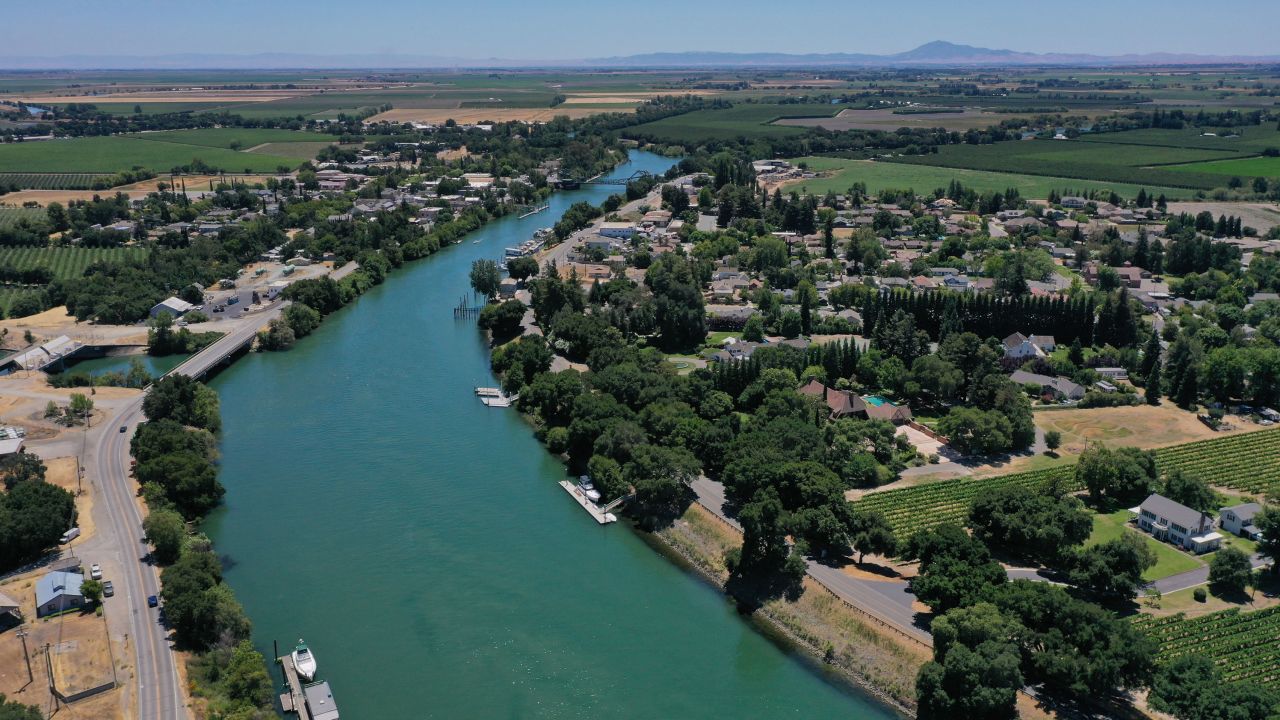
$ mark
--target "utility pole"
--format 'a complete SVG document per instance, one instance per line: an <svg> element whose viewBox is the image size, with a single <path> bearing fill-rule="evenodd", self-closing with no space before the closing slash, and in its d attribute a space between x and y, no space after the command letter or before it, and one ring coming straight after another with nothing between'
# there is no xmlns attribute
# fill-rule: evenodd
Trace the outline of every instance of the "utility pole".
<svg viewBox="0 0 1280 720"><path fill-rule="evenodd" d="M34 681L27 645L25 641L29 634L24 628L16 631L16 636L21 639L27 671L29 677L28 684Z"/></svg>

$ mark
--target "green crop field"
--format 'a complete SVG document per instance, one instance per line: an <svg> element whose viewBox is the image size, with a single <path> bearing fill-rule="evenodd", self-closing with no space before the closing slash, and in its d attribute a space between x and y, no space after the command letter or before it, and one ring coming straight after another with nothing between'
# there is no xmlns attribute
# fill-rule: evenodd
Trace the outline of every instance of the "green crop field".
<svg viewBox="0 0 1280 720"><path fill-rule="evenodd" d="M97 248L73 247L0 247L0 266L5 266L20 270L42 267L51 268L56 279L67 279L81 276L86 268L98 261L118 262L144 258L147 250L137 247Z"/></svg>
<svg viewBox="0 0 1280 720"><path fill-rule="evenodd" d="M1212 150L1152 145L1129 145L1074 141L1031 140L1002 142L988 145L953 145L942 147L937 154L894 157L893 162L989 171L998 171L1150 186L1183 187L1193 189L1211 189L1225 185L1225 181L1219 174L1164 166L1247 157L1251 152L1238 150Z"/></svg>
<svg viewBox="0 0 1280 720"><path fill-rule="evenodd" d="M1280 130L1270 126L1253 126L1244 128L1229 129L1209 128L1203 130L1199 128L1185 128L1180 130L1148 129L1082 135L1079 139L1084 142L1110 144L1149 145L1215 150L1243 153L1259 153L1270 147L1280 148ZM1213 135L1204 135L1210 131Z"/></svg>
<svg viewBox="0 0 1280 720"><path fill-rule="evenodd" d="M945 188L953 179L980 192L1001 192L1014 187L1026 198L1045 198L1051 189L1065 195L1085 190L1110 190L1126 197L1135 197L1141 188L1150 193L1164 193L1170 200L1191 196L1192 191L1180 188L1082 180L1069 178L937 167L886 162L825 157L806 157L792 160L793 164L805 161L810 169L831 174L824 177L800 181L788 188L819 195L832 191L838 193L847 192L854 182L864 182L871 193L886 189L911 189L919 193L927 193L937 188Z"/></svg>
<svg viewBox="0 0 1280 720"><path fill-rule="evenodd" d="M1192 654L1209 657L1222 673L1225 683L1251 682L1265 687L1276 688L1280 681L1280 606L1249 612L1232 609L1188 619L1182 614L1167 617L1139 616L1132 624L1156 643L1159 648L1155 655L1159 664L1168 663L1180 657Z"/></svg>
<svg viewBox="0 0 1280 720"><path fill-rule="evenodd" d="M0 173L0 185L14 185L20 189L70 190L92 189L96 180L109 178L110 175L94 173Z"/></svg>
<svg viewBox="0 0 1280 720"><path fill-rule="evenodd" d="M23 219L34 220L46 217L46 213L43 209L33 208L0 207L0 228L14 225Z"/></svg>
<svg viewBox="0 0 1280 720"><path fill-rule="evenodd" d="M198 146L229 149L237 145L242 150L269 143L316 142L330 143L337 142L337 137L320 133L268 128L205 128L201 129L175 130L142 133L126 136L137 139Z"/></svg>
<svg viewBox="0 0 1280 720"><path fill-rule="evenodd" d="M0 145L0 172L61 173L112 173L141 166L161 173L198 159L210 166L231 172L273 172L280 166L296 167L299 163L296 158L239 152L223 148L139 139L135 137L112 136L108 137L90 137L32 143L13 143Z"/></svg>
<svg viewBox="0 0 1280 720"><path fill-rule="evenodd" d="M1042 489L1055 482L1063 490L1074 491L1083 489L1075 481L1073 464L1014 474L977 478L969 477L871 493L853 503L856 509L883 513L898 536L904 539L917 531L950 522L961 523L965 521L971 501L982 489L1015 486ZM1280 428L1176 445L1155 450L1158 465L1163 473L1176 468L1194 477L1198 477L1213 485L1260 495L1280 494Z"/></svg>
<svg viewBox="0 0 1280 720"><path fill-rule="evenodd" d="M12 305L20 298L29 295L34 295L40 292L39 290L19 287L13 287L0 285L0 317L8 317Z"/></svg>
<svg viewBox="0 0 1280 720"><path fill-rule="evenodd" d="M838 106L815 104L808 105L750 104L743 103L726 109L699 110L643 124L624 130L624 136L670 142L714 140L731 140L740 137L752 137L795 135L804 133L807 129L798 127L771 125L776 119L802 117L830 117L843 108Z"/></svg>
<svg viewBox="0 0 1280 720"><path fill-rule="evenodd" d="M1212 161L1170 167L1170 170L1182 172L1209 173L1228 176L1245 177L1260 177L1275 178L1280 177L1280 157L1254 157L1241 159Z"/></svg>

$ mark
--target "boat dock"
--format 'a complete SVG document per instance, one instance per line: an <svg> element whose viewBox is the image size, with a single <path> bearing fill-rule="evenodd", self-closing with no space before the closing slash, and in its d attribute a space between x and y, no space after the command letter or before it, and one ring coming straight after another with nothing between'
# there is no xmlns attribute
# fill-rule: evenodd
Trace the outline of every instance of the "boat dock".
<svg viewBox="0 0 1280 720"><path fill-rule="evenodd" d="M297 673L291 653L277 658L277 662L281 665L289 691L278 696L283 712L296 714L299 720L339 720L339 712L330 688L326 681L315 682L304 685L302 679Z"/></svg>
<svg viewBox="0 0 1280 720"><path fill-rule="evenodd" d="M545 211L549 209L549 204L544 204L534 208L518 216L520 220L531 216L538 213Z"/></svg>
<svg viewBox="0 0 1280 720"><path fill-rule="evenodd" d="M491 407L503 408L510 407L516 399L516 396L509 396L504 394L500 388L486 387L475 387L475 394L479 397L484 405Z"/></svg>
<svg viewBox="0 0 1280 720"><path fill-rule="evenodd" d="M281 707L286 713L294 713L298 715L299 720L312 720L312 716L307 707L304 687L301 679L296 670L291 653L277 658L277 662L282 666L286 682L289 687L289 692L283 693L279 696Z"/></svg>
<svg viewBox="0 0 1280 720"><path fill-rule="evenodd" d="M607 511L586 497L576 485L566 479L559 482L561 487L573 497L575 501L595 519L599 524L603 525L617 521L617 517L612 513Z"/></svg>

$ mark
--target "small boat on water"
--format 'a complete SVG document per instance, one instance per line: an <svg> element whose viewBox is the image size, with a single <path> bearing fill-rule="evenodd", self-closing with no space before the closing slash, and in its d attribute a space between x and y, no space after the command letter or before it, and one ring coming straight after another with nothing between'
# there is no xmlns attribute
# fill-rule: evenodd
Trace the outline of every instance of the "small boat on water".
<svg viewBox="0 0 1280 720"><path fill-rule="evenodd" d="M294 666L299 676L305 681L309 682L313 680L316 674L317 668L317 664L315 659L308 646L299 638L299 642L292 654L292 658Z"/></svg>
<svg viewBox="0 0 1280 720"><path fill-rule="evenodd" d="M578 487L585 497L594 503L600 502L601 496L599 491L595 489L593 484L589 476L585 475L579 477Z"/></svg>

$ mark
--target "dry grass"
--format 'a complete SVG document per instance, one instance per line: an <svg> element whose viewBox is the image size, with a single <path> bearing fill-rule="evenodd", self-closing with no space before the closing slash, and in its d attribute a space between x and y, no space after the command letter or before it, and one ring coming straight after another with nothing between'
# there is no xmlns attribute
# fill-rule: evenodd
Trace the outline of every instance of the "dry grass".
<svg viewBox="0 0 1280 720"><path fill-rule="evenodd" d="M412 122L439 124L451 119L461 124L474 124L488 121L499 122L547 122L558 116L565 116L571 119L577 119L606 112L633 112L633 109L619 108L596 109L567 107L563 105L553 108L399 108L381 113L370 118L370 122L386 121L395 123Z"/></svg>
<svg viewBox="0 0 1280 720"><path fill-rule="evenodd" d="M276 176L272 175L252 174L254 175L190 175L178 177L179 189L184 181L187 189L191 191L207 189L211 181L216 185L221 182L253 185L258 184L265 184L268 179ZM159 190L159 183L172 185L174 179L165 174L155 178L113 188L109 192L135 192L144 193L155 192Z"/></svg>
<svg viewBox="0 0 1280 720"><path fill-rule="evenodd" d="M1162 447L1222 436L1197 420L1194 414L1180 409L1169 402L1159 406L1142 406L1041 411L1035 414L1036 425L1045 431L1056 430L1062 433L1062 447L1059 451L1064 454L1078 454L1090 443L1098 442L1111 447L1130 446L1146 449ZM1234 432L1246 432L1258 430L1259 426L1241 419L1228 417L1228 421L1237 428Z"/></svg>

